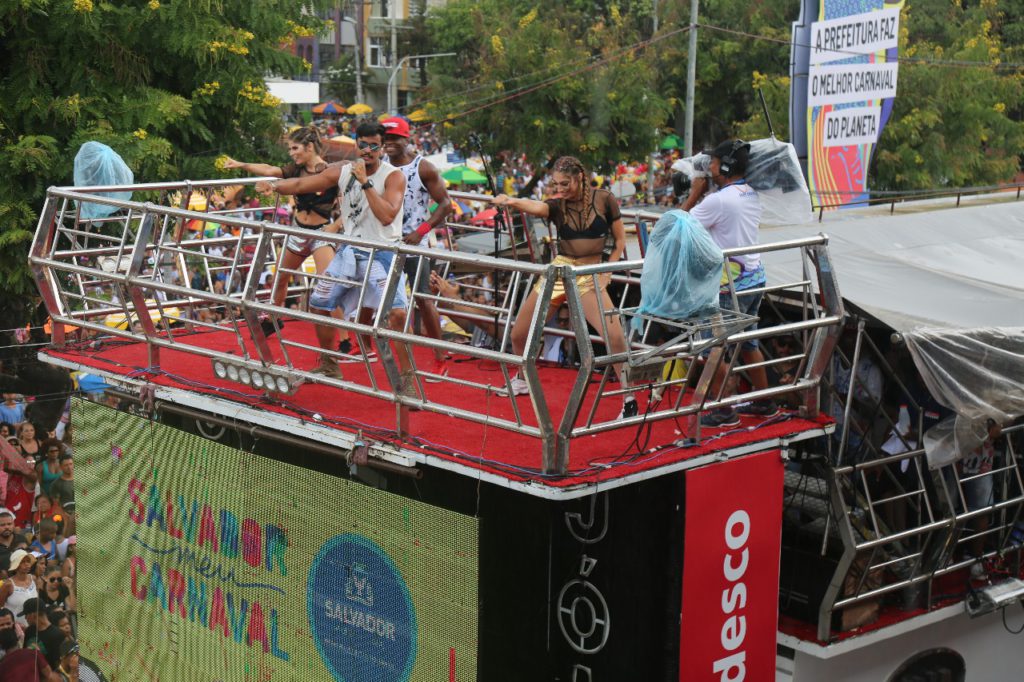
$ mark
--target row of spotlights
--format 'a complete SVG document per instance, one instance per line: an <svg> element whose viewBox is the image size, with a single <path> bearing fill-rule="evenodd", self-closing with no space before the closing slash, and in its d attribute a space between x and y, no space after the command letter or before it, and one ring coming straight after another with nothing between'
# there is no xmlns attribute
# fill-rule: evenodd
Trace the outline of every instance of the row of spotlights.
<svg viewBox="0 0 1024 682"><path fill-rule="evenodd" d="M301 382L294 382L284 375L266 370L232 364L219 359L213 359L213 372L217 378L241 383L252 387L258 390L263 390L270 392L289 394L295 390Z"/></svg>

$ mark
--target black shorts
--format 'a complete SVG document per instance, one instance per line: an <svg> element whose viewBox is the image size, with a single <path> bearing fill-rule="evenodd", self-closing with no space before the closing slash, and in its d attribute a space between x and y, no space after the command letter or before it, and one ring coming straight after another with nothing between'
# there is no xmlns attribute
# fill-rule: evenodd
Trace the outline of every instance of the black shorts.
<svg viewBox="0 0 1024 682"><path fill-rule="evenodd" d="M430 273L434 265L434 261L424 258L424 264L417 280L417 272L421 258L418 256L408 256L404 263L404 271L409 281L411 290L415 293L430 293Z"/></svg>

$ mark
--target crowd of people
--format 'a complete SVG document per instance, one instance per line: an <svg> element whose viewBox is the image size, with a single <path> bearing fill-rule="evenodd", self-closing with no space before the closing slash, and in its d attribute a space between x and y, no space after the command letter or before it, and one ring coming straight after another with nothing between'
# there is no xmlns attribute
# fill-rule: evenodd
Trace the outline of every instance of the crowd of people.
<svg viewBox="0 0 1024 682"><path fill-rule="evenodd" d="M0 512L0 680L77 680L78 670L76 565L76 511L74 476L73 429L68 423L67 408L56 430L46 432L33 423L30 407L34 398L5 392L0 409L0 454L4 462L0 474L0 497L4 502Z"/></svg>

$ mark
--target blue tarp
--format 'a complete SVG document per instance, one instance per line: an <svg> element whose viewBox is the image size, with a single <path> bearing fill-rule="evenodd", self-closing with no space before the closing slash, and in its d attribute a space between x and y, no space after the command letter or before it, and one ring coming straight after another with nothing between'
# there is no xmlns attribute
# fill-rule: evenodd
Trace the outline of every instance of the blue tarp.
<svg viewBox="0 0 1024 682"><path fill-rule="evenodd" d="M121 157L110 146L94 141L88 141L82 145L75 157L74 164L73 178L75 187L89 187L113 185L130 185L134 183L134 174ZM107 217L115 212L118 208L92 203L80 206L80 216L84 219L94 219ZM96 195L125 201L131 199L131 192L101 192Z"/></svg>

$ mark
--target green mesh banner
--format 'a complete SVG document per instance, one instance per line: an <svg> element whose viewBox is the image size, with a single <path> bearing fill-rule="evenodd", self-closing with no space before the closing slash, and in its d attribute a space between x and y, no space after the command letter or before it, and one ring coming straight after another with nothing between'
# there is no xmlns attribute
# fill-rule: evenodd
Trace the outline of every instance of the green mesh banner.
<svg viewBox="0 0 1024 682"><path fill-rule="evenodd" d="M79 529L78 579L81 652L112 680L298 680L463 682L476 679L477 625L478 524L475 519L348 481L253 455L93 403L76 401L73 408Z"/></svg>

